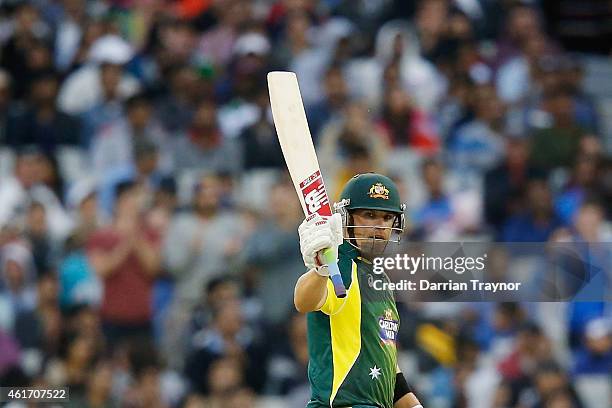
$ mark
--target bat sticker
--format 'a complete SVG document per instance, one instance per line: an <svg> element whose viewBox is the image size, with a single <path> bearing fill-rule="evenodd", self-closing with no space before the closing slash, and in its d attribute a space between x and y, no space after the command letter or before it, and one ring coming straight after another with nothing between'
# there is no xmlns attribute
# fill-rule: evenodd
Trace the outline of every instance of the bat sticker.
<svg viewBox="0 0 612 408"><path fill-rule="evenodd" d="M308 212L308 215L316 213L322 216L330 216L331 214L328 197L326 193L324 184L319 170L300 183L300 186Z"/></svg>

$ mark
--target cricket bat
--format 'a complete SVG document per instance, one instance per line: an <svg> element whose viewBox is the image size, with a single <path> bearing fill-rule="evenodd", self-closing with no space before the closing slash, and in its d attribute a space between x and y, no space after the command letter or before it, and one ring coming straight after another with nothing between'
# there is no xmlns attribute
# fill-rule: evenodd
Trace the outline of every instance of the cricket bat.
<svg viewBox="0 0 612 408"><path fill-rule="evenodd" d="M309 128L296 76L294 72L269 72L267 77L272 113L283 155L295 188L305 215L309 217L317 213L322 216L328 216L332 214L328 195L325 188ZM321 251L325 262L328 267L336 296L341 299L347 295L333 251L329 248Z"/></svg>

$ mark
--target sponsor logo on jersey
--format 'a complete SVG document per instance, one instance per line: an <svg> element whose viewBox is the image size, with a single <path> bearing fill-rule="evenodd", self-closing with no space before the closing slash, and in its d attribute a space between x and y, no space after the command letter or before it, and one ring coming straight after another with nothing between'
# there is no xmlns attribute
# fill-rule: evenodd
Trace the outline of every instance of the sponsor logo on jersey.
<svg viewBox="0 0 612 408"><path fill-rule="evenodd" d="M378 318L379 330L379 334L383 343L388 344L395 344L397 337L399 329L399 322L394 319L393 313L391 309L386 309L383 315Z"/></svg>
<svg viewBox="0 0 612 408"><path fill-rule="evenodd" d="M368 193L368 196L372 198L379 198L388 200L389 198L389 189L381 183L379 182L372 185Z"/></svg>

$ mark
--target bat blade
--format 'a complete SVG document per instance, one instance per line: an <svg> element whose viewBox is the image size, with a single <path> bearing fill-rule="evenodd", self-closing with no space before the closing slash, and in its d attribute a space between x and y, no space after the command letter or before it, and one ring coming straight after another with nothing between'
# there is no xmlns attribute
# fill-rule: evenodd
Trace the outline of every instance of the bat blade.
<svg viewBox="0 0 612 408"><path fill-rule="evenodd" d="M292 72L270 72L267 77L272 113L278 137L285 160L304 213L307 217L316 213L323 216L328 216L332 214L328 195L325 188L309 128L296 75ZM345 298L346 292L335 259L331 260L329 249L325 249L323 253L329 268L336 296Z"/></svg>
<svg viewBox="0 0 612 408"><path fill-rule="evenodd" d="M322 178L319 165L309 129L296 75L291 72L272 72L267 75L273 117L279 140L287 166L300 200L304 212L307 216L316 213L327 216L331 215L331 209L328 196Z"/></svg>

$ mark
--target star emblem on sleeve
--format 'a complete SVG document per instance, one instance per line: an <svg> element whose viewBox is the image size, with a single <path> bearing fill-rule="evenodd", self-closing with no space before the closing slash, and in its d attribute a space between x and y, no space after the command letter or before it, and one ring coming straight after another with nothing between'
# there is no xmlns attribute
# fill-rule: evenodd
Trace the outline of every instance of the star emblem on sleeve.
<svg viewBox="0 0 612 408"><path fill-rule="evenodd" d="M370 368L370 372L369 375L373 380L378 378L382 373L381 372L381 368L380 370L375 364L373 368Z"/></svg>

